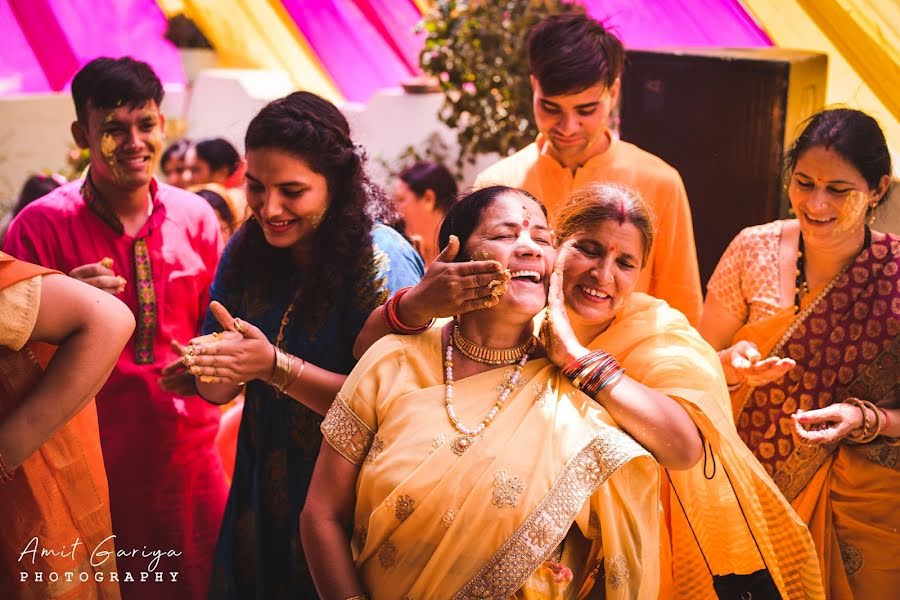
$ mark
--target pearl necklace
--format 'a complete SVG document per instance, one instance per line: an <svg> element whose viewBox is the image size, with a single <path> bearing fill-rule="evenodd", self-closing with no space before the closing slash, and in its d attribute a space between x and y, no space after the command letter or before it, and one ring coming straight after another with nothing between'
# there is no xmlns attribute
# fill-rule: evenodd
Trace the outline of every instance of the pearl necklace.
<svg viewBox="0 0 900 600"><path fill-rule="evenodd" d="M473 443L475 437L482 433L495 417L503 406L512 390L518 382L524 366L528 359L528 353L523 354L519 360L514 372L503 388L497 401L478 425L472 429L462 425L456 416L452 401L453 397L453 349L454 343L452 335L445 354L445 376L446 380L445 393L445 406L450 422L460 435L456 436L450 445L453 452L458 455L462 455Z"/></svg>

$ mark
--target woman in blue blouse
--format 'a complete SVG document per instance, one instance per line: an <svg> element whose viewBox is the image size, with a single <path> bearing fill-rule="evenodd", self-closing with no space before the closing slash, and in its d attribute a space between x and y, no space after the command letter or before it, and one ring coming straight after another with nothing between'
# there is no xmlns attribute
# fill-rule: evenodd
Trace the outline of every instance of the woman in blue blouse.
<svg viewBox="0 0 900 600"><path fill-rule="evenodd" d="M212 403L224 403L235 397L246 382L246 399L238 440L233 481L218 542L210 598L315 598L299 537L298 516L303 505L321 441L319 423L355 362L350 350L369 313L399 288L418 282L424 269L420 257L396 231L380 223L389 215L384 196L369 182L363 167L363 152L350 140L348 122L332 104L312 94L299 91L269 104L251 121L246 135L247 199L252 215L226 246L211 292L212 302L203 332L222 332L193 340L183 358L197 377L198 392Z"/></svg>

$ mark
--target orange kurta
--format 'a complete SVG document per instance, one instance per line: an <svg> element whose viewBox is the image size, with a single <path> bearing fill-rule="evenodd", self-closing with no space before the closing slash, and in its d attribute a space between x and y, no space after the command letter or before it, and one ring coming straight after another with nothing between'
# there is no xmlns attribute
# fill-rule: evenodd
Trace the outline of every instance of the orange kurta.
<svg viewBox="0 0 900 600"><path fill-rule="evenodd" d="M112 533L107 482L101 453L95 404L91 401L18 468L12 480L0 486L0 597L24 599L115 599L120 597L118 584L109 578L116 573L115 558L101 553L115 550L112 541L106 541ZM13 347L0 346L0 419L14 409L37 382L55 349L45 344L17 344ZM0 252L0 298L6 293L32 295L23 305L23 314L2 314L4 327L16 320L16 327L26 320L33 326L40 286L34 279L54 271L19 261ZM96 549L95 563L108 556L100 565L91 566L91 554ZM41 556L44 548L58 555Z"/></svg>
<svg viewBox="0 0 900 600"><path fill-rule="evenodd" d="M526 190L545 204L553 221L559 209L574 192L592 183L614 183L626 186L638 192L649 205L654 215L655 240L647 263L643 268L636 290L662 299L686 315L693 326L699 322L703 302L690 208L682 179L676 170L659 158L627 142L622 141L613 136L609 147L605 152L593 157L573 173L547 153L548 145L545 138L539 135L537 141L488 168L476 178L475 187L480 188L492 185L504 185Z"/></svg>

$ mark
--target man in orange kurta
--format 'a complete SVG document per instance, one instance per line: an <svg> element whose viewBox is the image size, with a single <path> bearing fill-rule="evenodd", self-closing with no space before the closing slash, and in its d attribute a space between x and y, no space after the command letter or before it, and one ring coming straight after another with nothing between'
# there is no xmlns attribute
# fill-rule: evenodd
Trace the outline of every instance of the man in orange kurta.
<svg viewBox="0 0 900 600"><path fill-rule="evenodd" d="M571 193L593 182L617 183L637 190L653 209L656 238L636 289L662 299L685 314L694 326L699 320L703 303L690 209L684 185L678 172L659 158L613 135L608 128L610 110L617 104L625 50L617 38L588 16L568 14L551 17L538 24L530 33L528 50L535 120L540 133L535 142L488 168L477 177L475 186L504 185L525 189L546 204L552 218Z"/></svg>

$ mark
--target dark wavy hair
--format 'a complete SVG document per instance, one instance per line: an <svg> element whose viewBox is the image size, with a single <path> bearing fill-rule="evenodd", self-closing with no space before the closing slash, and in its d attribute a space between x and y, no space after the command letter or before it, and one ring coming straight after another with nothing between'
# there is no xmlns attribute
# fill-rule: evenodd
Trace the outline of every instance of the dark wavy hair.
<svg viewBox="0 0 900 600"><path fill-rule="evenodd" d="M459 239L460 247L455 262L467 262L470 258L465 251L466 244L473 231L477 228L484 212L501 195L508 192L514 192L525 196L535 201L540 207L545 217L548 215L547 210L543 203L527 191L502 185L496 185L472 191L460 198L451 208L446 215L441 225L439 233L439 247L444 248L448 244L450 235L454 235Z"/></svg>
<svg viewBox="0 0 900 600"><path fill-rule="evenodd" d="M428 161L419 161L401 171L398 177L405 182L412 192L419 197L423 196L429 188L435 195L435 209L445 214L456 201L458 192L457 184L453 176L445 166L439 163Z"/></svg>
<svg viewBox="0 0 900 600"><path fill-rule="evenodd" d="M217 171L223 168L227 168L229 177L237 170L240 165L241 161L240 155L233 145L224 138L212 138L198 141L194 146L197 157L201 159L208 164L211 172Z"/></svg>
<svg viewBox="0 0 900 600"><path fill-rule="evenodd" d="M807 120L803 130L786 154L785 163L785 180L789 179L795 168L800 155L811 148L821 146L834 151L853 166L867 182L871 189L877 188L883 176L891 174L891 158L884 134L876 120L864 112L846 108L837 108L820 111Z"/></svg>
<svg viewBox="0 0 900 600"><path fill-rule="evenodd" d="M533 27L528 37L528 61L530 72L539 82L545 96L553 96L579 93L599 82L610 88L624 70L625 50L620 40L600 23L588 15L571 12L548 17Z"/></svg>
<svg viewBox="0 0 900 600"><path fill-rule="evenodd" d="M348 122L332 103L308 92L296 92L268 104L251 120L246 133L245 146L248 153L261 149L279 150L303 160L311 170L326 177L329 203L322 221L312 235L312 260L306 265L299 265L293 248L277 248L267 244L259 222L252 217L243 224L234 238L230 266L223 274L227 287L242 290L241 307L249 316L259 312L285 287L302 296L303 310L295 311L295 318L307 331L316 332L347 288L359 289L363 298L377 298L376 282L370 277L374 258L371 233L375 220L388 214L386 197L380 189L371 183L364 169L364 154L352 143Z"/></svg>

